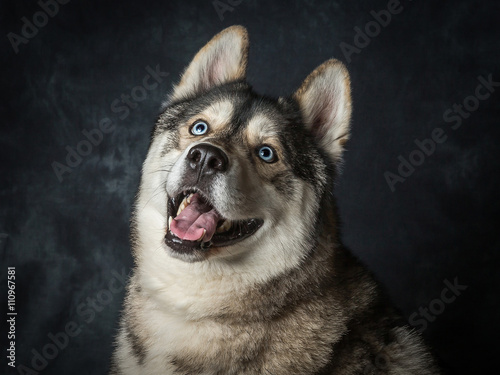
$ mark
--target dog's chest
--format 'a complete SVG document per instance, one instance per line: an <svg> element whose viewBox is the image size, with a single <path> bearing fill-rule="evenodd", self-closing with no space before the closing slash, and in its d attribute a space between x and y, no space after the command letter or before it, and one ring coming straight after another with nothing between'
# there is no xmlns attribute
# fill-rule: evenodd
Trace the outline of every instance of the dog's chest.
<svg viewBox="0 0 500 375"><path fill-rule="evenodd" d="M150 369L152 373L161 367L170 369L171 373L180 374L214 374L218 373L235 374L252 374L270 372L276 375L292 373L301 368L310 369L320 365L327 358L331 348L331 342L335 340L331 323L321 317L319 312L311 314L311 310L304 306L304 310L295 308L279 318L269 320L243 321L208 318L196 320L189 320L183 315L159 309L152 305L141 311L143 325L141 334L147 339L148 346L144 365Z"/></svg>
<svg viewBox="0 0 500 375"><path fill-rule="evenodd" d="M243 325L226 324L209 319L205 319L198 321L191 321L181 316L158 311L154 311L148 314L144 333L149 337L149 346L147 350L147 355L144 362L147 367L151 365L155 367L160 365L158 359L167 362L162 365L172 369L172 373L191 374L234 373L256 372L261 361L260 356L266 344L267 338L266 330L263 324Z"/></svg>

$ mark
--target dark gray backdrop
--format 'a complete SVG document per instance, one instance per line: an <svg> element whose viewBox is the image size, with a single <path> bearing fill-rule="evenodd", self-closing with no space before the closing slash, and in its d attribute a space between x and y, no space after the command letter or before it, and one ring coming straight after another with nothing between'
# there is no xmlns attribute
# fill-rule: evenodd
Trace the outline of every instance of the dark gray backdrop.
<svg viewBox="0 0 500 375"><path fill-rule="evenodd" d="M352 76L354 111L351 137L343 171L336 188L343 224L343 241L374 271L404 315L420 330L443 362L455 374L491 374L497 366L499 323L499 273L498 200L500 91L499 4L492 1L462 1L446 2L415 0L388 1L259 1L255 0L187 1L71 1L63 3L3 0L0 7L1 46L1 174L0 243L2 262L0 304L5 318L7 302L7 266L16 266L16 365L27 367L17 371L6 365L7 333L2 329L2 373L34 373L25 369L37 367L45 374L102 374L106 371L123 296L122 279L133 265L128 243L128 221L152 127L163 99L195 52L217 32L233 23L247 26L251 40L248 78L258 92L274 95L290 94L315 67L332 56L345 61ZM151 69L163 72L144 89L143 80ZM389 171L397 180L391 189L386 179ZM441 143L430 143L433 133ZM393 10L390 21L383 11ZM88 134L95 144L84 142ZM428 153L418 151L420 142Z"/></svg>

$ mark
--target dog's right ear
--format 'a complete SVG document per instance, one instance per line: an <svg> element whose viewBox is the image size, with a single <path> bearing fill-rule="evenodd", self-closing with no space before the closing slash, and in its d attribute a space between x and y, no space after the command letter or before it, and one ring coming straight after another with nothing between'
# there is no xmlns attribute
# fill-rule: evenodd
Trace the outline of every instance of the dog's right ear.
<svg viewBox="0 0 500 375"><path fill-rule="evenodd" d="M343 64L335 58L327 61L314 70L305 80L300 88L295 92L294 97L300 107L305 125L311 132L319 144L330 156L334 162L341 160L345 142L348 140L350 131L351 102L349 73Z"/></svg>
<svg viewBox="0 0 500 375"><path fill-rule="evenodd" d="M190 97L194 95L202 93L218 85L233 81L244 79L246 75L247 60L249 43L247 30L241 26L232 26L225 29L213 37L196 55L181 77L179 84L175 86L172 94L169 99L170 102Z"/></svg>

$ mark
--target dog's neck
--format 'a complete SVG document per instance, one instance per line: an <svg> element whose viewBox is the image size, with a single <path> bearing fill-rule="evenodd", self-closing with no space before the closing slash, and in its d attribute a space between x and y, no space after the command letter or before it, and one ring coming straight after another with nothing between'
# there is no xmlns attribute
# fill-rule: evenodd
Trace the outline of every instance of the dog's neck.
<svg viewBox="0 0 500 375"><path fill-rule="evenodd" d="M285 303L286 298L303 299L303 293L310 293L324 283L323 279L332 274L334 254L339 245L336 233L331 231L336 225L336 216L330 200L323 203L315 237L307 242L310 248L293 251L292 247L304 242L290 239L288 243L280 243L266 242L266 246L283 246L283 252L266 252L265 246L258 247L255 251L236 258L217 258L203 262L189 263L170 257L156 243L148 242L149 237L141 238L141 233L148 233L156 228L146 227L139 216L136 221L138 237L134 246L143 246L134 253L144 255L136 259L136 277L140 279L143 291L168 309L176 311L180 314L189 314L220 315L221 310L238 315L251 317L253 308L262 310L262 304L267 302L276 304L276 296L281 296L281 303ZM281 280L289 278L289 273L299 268L303 271L292 290L287 290L287 284ZM291 254L298 253L307 254L301 258L289 259L277 256L287 251ZM285 232L286 228L280 227L284 232L276 234L276 238L290 238L290 233ZM263 297L274 293L273 290L280 291L275 296L273 302ZM251 301L258 301L259 306L251 306ZM145 216L155 215L146 209Z"/></svg>

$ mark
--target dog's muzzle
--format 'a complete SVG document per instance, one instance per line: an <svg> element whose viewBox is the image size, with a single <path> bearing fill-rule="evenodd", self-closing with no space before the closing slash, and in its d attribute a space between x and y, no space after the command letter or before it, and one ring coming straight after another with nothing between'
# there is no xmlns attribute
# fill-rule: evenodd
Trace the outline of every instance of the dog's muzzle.
<svg viewBox="0 0 500 375"><path fill-rule="evenodd" d="M222 247L232 245L247 238L256 232L263 224L263 220L256 218L234 221L225 218L219 212L210 199L210 194L215 178L226 173L229 169L230 163L228 156L223 150L209 143L201 143L192 147L187 154L185 160L186 166L182 184L183 190L168 199L168 226L165 238L166 245L175 252L185 254L205 252L212 247ZM200 253L193 260L200 260Z"/></svg>

